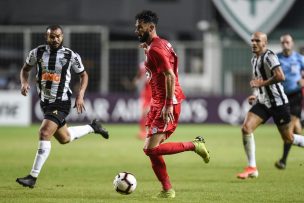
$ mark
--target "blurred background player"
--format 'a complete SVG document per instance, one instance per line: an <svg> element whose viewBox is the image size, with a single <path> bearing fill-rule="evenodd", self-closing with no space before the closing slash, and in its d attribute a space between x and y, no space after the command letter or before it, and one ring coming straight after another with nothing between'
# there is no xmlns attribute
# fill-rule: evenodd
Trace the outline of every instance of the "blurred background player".
<svg viewBox="0 0 304 203"><path fill-rule="evenodd" d="M104 138L108 139L108 132L102 127L100 122L94 119L91 124L82 126L68 127L65 120L70 111L71 103L71 98L72 92L70 88L71 76L71 69L80 76L80 86L78 94L76 98L74 107L78 113L82 113L85 109L84 104L84 96L88 83L88 76L85 70L79 55L70 49L63 46L63 29L58 25L52 25L47 27L45 35L47 45L42 45L30 51L25 63L20 72L21 88L21 94L26 97L30 88L29 81L29 73L35 65L37 69L36 79L38 92L40 99L40 105L44 115L44 118L40 127L39 134L38 148L30 174L22 178L17 178L16 181L23 186L32 188L34 187L38 176L42 168L50 153L51 147L51 139L53 136L62 144L67 144L90 133L96 133L101 134Z"/></svg>
<svg viewBox="0 0 304 203"><path fill-rule="evenodd" d="M251 60L253 75L254 76L250 83L251 88L256 90L253 95L249 96L248 99L249 103L253 105L247 114L242 127L242 133L243 143L248 162L248 165L242 173L237 174L237 178L244 179L251 177L258 177L258 171L256 166L255 151L255 144L253 132L260 125L266 122L272 116L284 142L284 143L296 145L304 148L304 137L297 134L293 134L291 126L290 112L290 108L288 104L288 99L281 84L285 77L276 54L267 48L268 41L266 33L256 32L251 36L251 47L254 55Z"/></svg>
<svg viewBox="0 0 304 203"><path fill-rule="evenodd" d="M157 14L151 11L143 11L136 15L135 32L141 44L140 46L144 49L146 56L145 67L146 67L152 92L151 108L147 116L147 124L148 131L144 146L144 152L149 157L152 164L153 171L162 185L163 189L158 195L159 198L175 198L175 191L172 187L166 168L166 165L162 155L174 154L186 151L194 151L202 157L207 164L210 158L209 154L204 144L204 141L202 137L198 137L192 142L162 143L176 130L181 109L181 102L185 97L179 84L178 77L178 58L169 42L159 37L156 32L156 27L158 22L158 18Z"/></svg>
<svg viewBox="0 0 304 203"><path fill-rule="evenodd" d="M285 34L280 37L280 41L282 49L282 52L278 53L277 55L283 71L285 76L285 81L282 82L283 87L286 94L288 98L290 106L291 120L291 126L293 133L298 134L302 133L301 119L302 103L302 88L304 85L303 75L304 65L304 57L297 52L293 50L294 46L293 37L289 34ZM279 169L285 169L286 165L287 157L290 150L291 144L285 143L283 147L283 154L280 160L275 163L275 166Z"/></svg>
<svg viewBox="0 0 304 203"><path fill-rule="evenodd" d="M128 78L124 78L122 82L123 86L127 89L132 89L137 88L138 92L139 92L140 112L139 127L140 127L138 135L137 135L139 139L145 139L146 135L146 125L145 127L146 121L146 116L150 109L151 96L152 96L151 88L148 82L146 71L146 69L144 65L144 62L141 62L138 67L137 73L131 82Z"/></svg>

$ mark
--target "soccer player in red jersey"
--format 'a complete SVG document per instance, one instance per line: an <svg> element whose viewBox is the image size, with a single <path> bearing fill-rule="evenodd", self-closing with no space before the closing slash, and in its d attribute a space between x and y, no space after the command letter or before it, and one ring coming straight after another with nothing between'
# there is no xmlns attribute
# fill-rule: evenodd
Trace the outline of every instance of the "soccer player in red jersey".
<svg viewBox="0 0 304 203"><path fill-rule="evenodd" d="M206 163L208 163L210 158L209 153L206 148L202 137L197 137L191 142L179 142L163 143L174 131L176 129L181 109L181 102L185 97L179 84L178 77L178 58L169 42L159 37L156 32L156 28L158 21L158 17L156 13L144 10L136 15L135 32L140 42L140 47L144 48L146 56L145 65L147 74L149 78L149 83L151 87L152 93L151 107L147 117L146 125L147 127L147 135L144 146L144 151L151 161L153 170L158 179L162 183L163 190L159 193L158 197L163 198L175 198L175 192L171 185L169 177L167 173L166 165L162 155L167 155L174 154L186 151L194 151L203 158Z"/></svg>

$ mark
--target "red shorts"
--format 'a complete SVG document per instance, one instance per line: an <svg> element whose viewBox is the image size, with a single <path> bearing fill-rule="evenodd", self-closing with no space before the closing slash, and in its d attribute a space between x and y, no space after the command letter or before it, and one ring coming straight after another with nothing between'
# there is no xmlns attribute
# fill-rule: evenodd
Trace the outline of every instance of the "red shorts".
<svg viewBox="0 0 304 203"><path fill-rule="evenodd" d="M181 110L181 105L180 103L178 104L173 105L173 111L174 119L173 124L171 121L168 123L165 122L161 116L162 106L161 108L159 107L151 106L150 110L147 116L146 126L148 126L149 127L148 136L149 137L153 135L153 134L162 133L166 133L166 138L167 138L173 133L176 128L178 124L178 121Z"/></svg>

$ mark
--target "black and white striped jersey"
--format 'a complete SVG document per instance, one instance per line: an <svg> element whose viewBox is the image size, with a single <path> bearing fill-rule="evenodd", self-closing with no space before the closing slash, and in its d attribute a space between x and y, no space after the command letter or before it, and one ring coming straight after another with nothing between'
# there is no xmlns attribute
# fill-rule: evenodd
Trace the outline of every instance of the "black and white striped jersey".
<svg viewBox="0 0 304 203"><path fill-rule="evenodd" d="M253 56L251 60L251 62L253 69L253 77L255 78L259 78L265 80L270 79L273 75L272 69L273 70L279 67L280 63L275 53L274 54L271 50L267 50L264 54L258 57L257 56ZM265 104L268 108L283 105L288 103L288 99L284 91L283 87L281 83L277 83L267 86L265 86L258 88L257 93L259 103Z"/></svg>
<svg viewBox="0 0 304 203"><path fill-rule="evenodd" d="M84 67L81 60L81 57L70 49L62 46L61 48L56 51L52 51L48 45L42 45L30 51L28 56L26 59L26 63L31 66L37 66L36 82L37 80L37 90L41 101L48 103L52 103L56 101L65 101L69 100L72 93L70 88L71 76L71 68L75 73L79 74L84 71Z"/></svg>

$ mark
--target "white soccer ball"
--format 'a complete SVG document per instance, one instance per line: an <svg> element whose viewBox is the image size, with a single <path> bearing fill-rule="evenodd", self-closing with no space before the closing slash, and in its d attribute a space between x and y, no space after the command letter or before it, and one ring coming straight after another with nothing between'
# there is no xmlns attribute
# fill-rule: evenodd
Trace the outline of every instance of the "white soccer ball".
<svg viewBox="0 0 304 203"><path fill-rule="evenodd" d="M131 194L136 189L137 183L136 179L134 175L128 172L119 172L115 177L113 182L114 188L118 193L126 195Z"/></svg>

